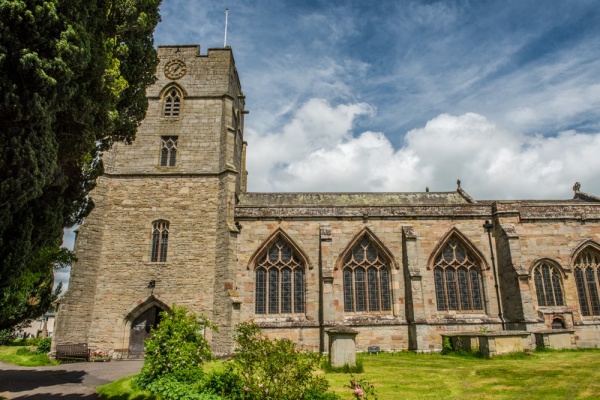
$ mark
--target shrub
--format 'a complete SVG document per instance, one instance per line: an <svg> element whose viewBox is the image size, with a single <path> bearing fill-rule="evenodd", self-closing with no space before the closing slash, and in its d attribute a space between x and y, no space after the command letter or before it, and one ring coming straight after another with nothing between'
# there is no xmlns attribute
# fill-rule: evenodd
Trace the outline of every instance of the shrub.
<svg viewBox="0 0 600 400"><path fill-rule="evenodd" d="M145 343L146 349L146 354L141 372L138 378L138 384L143 388L149 388L149 384L162 378L168 376L170 380L163 385L170 385L172 381L183 383L192 383L201 379L203 373L201 367L204 362L212 358L210 347L203 334L204 327L216 329L205 317L189 312L185 308L174 305L171 312L162 312L161 321L150 337Z"/></svg>
<svg viewBox="0 0 600 400"><path fill-rule="evenodd" d="M43 338L38 341L36 353L41 354L45 354L50 352L51 348L51 343L52 339L50 338Z"/></svg>
<svg viewBox="0 0 600 400"><path fill-rule="evenodd" d="M300 350L295 343L287 339L275 339L271 340L262 335L259 327L253 323L243 323L237 326L236 335L237 348L233 356L233 361L227 365L228 373L238 375L245 395L240 399L299 399L310 393L313 399L333 398L328 394L324 397L330 384L322 377L313 375L319 365L321 357L318 353ZM322 393L322 397L315 397Z"/></svg>
<svg viewBox="0 0 600 400"><path fill-rule="evenodd" d="M444 338L443 336L442 353L443 354L447 354L452 352L453 350L453 349L450 337L445 336Z"/></svg>
<svg viewBox="0 0 600 400"><path fill-rule="evenodd" d="M247 398L246 392L243 389L242 381L239 375L232 368L228 367L223 371L217 370L206 375L204 380L202 383L201 392L209 394L213 394L232 399L243 399Z"/></svg>
<svg viewBox="0 0 600 400"><path fill-rule="evenodd" d="M15 339L13 331L9 329L2 329L4 330L0 330L0 345L2 346L11 344L11 342Z"/></svg>

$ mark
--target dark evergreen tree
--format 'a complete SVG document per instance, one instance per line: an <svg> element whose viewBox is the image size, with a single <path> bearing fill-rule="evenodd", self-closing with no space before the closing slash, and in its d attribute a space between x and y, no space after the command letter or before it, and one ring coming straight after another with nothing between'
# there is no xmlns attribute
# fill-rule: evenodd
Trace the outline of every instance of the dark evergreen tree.
<svg viewBox="0 0 600 400"><path fill-rule="evenodd" d="M0 310L17 307L16 299L31 298L22 294L47 281L52 274L54 262L43 264L52 253L60 260L59 244L64 228L80 222L90 211L93 206L88 194L103 169L100 155L116 141L131 142L147 108L145 88L154 81L154 72L158 61L153 42L153 31L160 18L157 10L161 0L0 0ZM0 328L19 322L0 311ZM46 265L45 276L39 270L41 265ZM48 291L37 293L46 298Z"/></svg>

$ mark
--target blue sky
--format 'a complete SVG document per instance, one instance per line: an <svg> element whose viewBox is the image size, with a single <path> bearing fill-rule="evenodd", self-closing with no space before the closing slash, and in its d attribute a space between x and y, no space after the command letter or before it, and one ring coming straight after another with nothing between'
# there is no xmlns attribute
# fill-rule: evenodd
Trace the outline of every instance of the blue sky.
<svg viewBox="0 0 600 400"><path fill-rule="evenodd" d="M155 33L155 44L200 44L204 55L208 48L223 47L225 8L229 8L228 45L232 47L250 113L245 120L250 191L425 191L452 191L459 177L465 190L477 199L571 199L573 182L580 181L584 192L600 195L600 3L597 1L522 0L482 1L252 0L164 0L161 8L162 20Z"/></svg>
<svg viewBox="0 0 600 400"><path fill-rule="evenodd" d="M600 148L600 23L600 7L597 1L335 1L284 1L266 0L210 1L163 0L162 20L155 33L156 44L201 44L203 55L209 47L223 47L225 8L229 8L228 43L233 49L251 115L245 120L250 191L421 191L427 186L434 191L453 190L458 177L467 191L478 199L542 198L570 199L574 181L581 181L583 191L600 194L600 157L595 156Z"/></svg>

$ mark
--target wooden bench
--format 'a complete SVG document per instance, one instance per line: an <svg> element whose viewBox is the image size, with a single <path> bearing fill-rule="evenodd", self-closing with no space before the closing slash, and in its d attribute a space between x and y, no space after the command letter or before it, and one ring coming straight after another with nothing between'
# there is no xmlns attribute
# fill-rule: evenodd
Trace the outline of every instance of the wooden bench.
<svg viewBox="0 0 600 400"><path fill-rule="evenodd" d="M56 356L55 356L57 360L63 360L84 359L85 361L89 361L89 356L90 354L87 343L76 343L74 344L58 344L56 347Z"/></svg>
<svg viewBox="0 0 600 400"><path fill-rule="evenodd" d="M379 346L369 346L368 349L368 354L378 354L381 350Z"/></svg>

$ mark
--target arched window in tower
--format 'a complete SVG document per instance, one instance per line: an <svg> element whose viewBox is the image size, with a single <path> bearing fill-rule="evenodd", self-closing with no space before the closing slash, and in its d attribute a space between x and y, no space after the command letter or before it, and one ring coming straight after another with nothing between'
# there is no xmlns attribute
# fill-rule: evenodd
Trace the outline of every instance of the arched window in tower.
<svg viewBox="0 0 600 400"><path fill-rule="evenodd" d="M161 153L160 166L174 166L176 165L178 137L176 136L161 136Z"/></svg>
<svg viewBox="0 0 600 400"><path fill-rule="evenodd" d="M343 274L344 300L344 312L368 312L391 311L391 279L388 259L378 250L369 237L364 235L347 255L342 268Z"/></svg>
<svg viewBox="0 0 600 400"><path fill-rule="evenodd" d="M181 103L181 99L182 97L179 91L174 87L168 90L164 100L164 112L163 116L166 118L178 118L180 113Z"/></svg>
<svg viewBox="0 0 600 400"><path fill-rule="evenodd" d="M289 243L280 235L273 242L265 253L259 259L255 266L256 282L256 293L255 310L256 314L281 314L304 313L305 309L305 267L301 259L294 251Z"/></svg>
<svg viewBox="0 0 600 400"><path fill-rule="evenodd" d="M150 258L151 262L166 262L167 257L168 243L169 226L169 222L164 220L159 220L152 223L152 235L151 256Z"/></svg>
<svg viewBox="0 0 600 400"><path fill-rule="evenodd" d="M594 249L589 247L580 252L576 259L574 269L574 274L578 295L581 312L584 316L600 315L599 285L600 279L600 253Z"/></svg>
<svg viewBox="0 0 600 400"><path fill-rule="evenodd" d="M441 311L455 310L466 311L474 311L483 310L483 304L480 268L474 256L467 251L465 246L453 235L443 247L439 254L435 257L434 270L435 291L437 304L437 309Z"/></svg>
<svg viewBox="0 0 600 400"><path fill-rule="evenodd" d="M532 271L535 287L537 297L538 305L542 307L549 306L564 306L562 284L558 268L546 262L542 262L533 267Z"/></svg>

